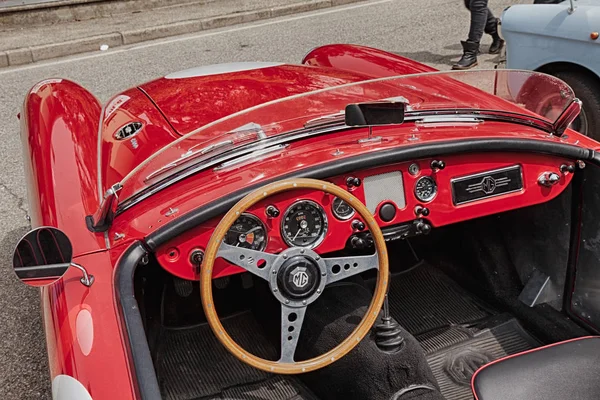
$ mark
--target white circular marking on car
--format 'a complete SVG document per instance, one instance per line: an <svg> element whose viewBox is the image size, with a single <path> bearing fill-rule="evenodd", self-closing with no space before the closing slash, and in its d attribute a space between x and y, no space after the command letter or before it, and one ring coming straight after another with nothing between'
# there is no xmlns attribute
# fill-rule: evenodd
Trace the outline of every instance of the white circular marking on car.
<svg viewBox="0 0 600 400"><path fill-rule="evenodd" d="M76 319L75 325L76 329L76 338L82 352L85 356L89 355L93 347L94 335L93 319L90 311L86 309L83 309L78 312Z"/></svg>
<svg viewBox="0 0 600 400"><path fill-rule="evenodd" d="M57 375L52 381L52 400L92 400L91 396L81 382L71 376L65 375Z"/></svg>

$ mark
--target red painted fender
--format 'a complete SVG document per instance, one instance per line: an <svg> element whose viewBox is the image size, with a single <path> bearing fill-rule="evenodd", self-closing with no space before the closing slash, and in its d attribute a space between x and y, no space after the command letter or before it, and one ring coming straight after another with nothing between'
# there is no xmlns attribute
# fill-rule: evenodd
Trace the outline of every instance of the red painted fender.
<svg viewBox="0 0 600 400"><path fill-rule="evenodd" d="M32 226L51 226L62 229L73 242L74 256L105 248L103 235L91 233L86 227L85 216L94 213L99 205L99 195L97 187L98 167L97 162L98 130L101 108L99 101L89 92L77 84L64 79L48 79L37 84L30 90L25 99L21 116L21 137L23 145L25 174L27 185L29 205Z"/></svg>
<svg viewBox="0 0 600 400"><path fill-rule="evenodd" d="M306 65L329 67L366 74L375 78L438 71L435 69L426 65L398 55L369 47L349 44L335 44L318 47L309 52L303 59L302 63Z"/></svg>

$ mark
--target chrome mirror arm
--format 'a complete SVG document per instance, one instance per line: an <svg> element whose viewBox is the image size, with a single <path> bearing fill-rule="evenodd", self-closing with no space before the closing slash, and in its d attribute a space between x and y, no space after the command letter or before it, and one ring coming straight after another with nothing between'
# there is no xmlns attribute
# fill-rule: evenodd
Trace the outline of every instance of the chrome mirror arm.
<svg viewBox="0 0 600 400"><path fill-rule="evenodd" d="M107 190L101 203L97 211L92 215L88 215L86 218L86 225L91 232L103 232L107 231L111 224L118 204L118 198L117 194L122 188L121 183L117 183Z"/></svg>
<svg viewBox="0 0 600 400"><path fill-rule="evenodd" d="M76 263L72 262L71 261L71 266L76 268L80 270L81 271L83 275L80 279L80 281L83 285L87 287L91 287L94 282L94 276L90 274L88 274L87 270L82 266Z"/></svg>
<svg viewBox="0 0 600 400"><path fill-rule="evenodd" d="M578 98L575 98L564 110L558 117L552 125L553 134L559 137L562 136L565 131L577 117L581 113L582 103Z"/></svg>
<svg viewBox="0 0 600 400"><path fill-rule="evenodd" d="M572 14L575 10L574 1L572 0L570 0L570 4L568 10L567 9L568 14Z"/></svg>

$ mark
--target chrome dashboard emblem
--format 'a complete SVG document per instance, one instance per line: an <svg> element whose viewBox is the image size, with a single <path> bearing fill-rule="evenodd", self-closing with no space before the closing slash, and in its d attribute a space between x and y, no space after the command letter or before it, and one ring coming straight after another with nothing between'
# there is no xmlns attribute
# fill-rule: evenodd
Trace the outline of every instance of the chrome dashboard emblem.
<svg viewBox="0 0 600 400"><path fill-rule="evenodd" d="M297 288L301 288L305 287L308 283L309 279L309 277L306 271L306 268L300 267L293 271L292 274L292 281Z"/></svg>
<svg viewBox="0 0 600 400"><path fill-rule="evenodd" d="M508 167L457 178L451 180L453 200L454 204L457 205L479 200L504 194L521 191L523 188L523 183L522 170L520 165Z"/></svg>
<svg viewBox="0 0 600 400"><path fill-rule="evenodd" d="M478 183L469 185L466 190L470 193L474 193L478 191L482 191L486 194L493 194L496 188L508 185L511 181L511 179L507 177L503 177L495 180L492 176L486 176Z"/></svg>

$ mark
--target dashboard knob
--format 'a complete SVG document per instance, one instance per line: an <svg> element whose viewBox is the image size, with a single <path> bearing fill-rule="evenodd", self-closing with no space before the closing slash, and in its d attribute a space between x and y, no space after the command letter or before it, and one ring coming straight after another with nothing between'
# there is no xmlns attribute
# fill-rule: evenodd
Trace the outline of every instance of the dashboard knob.
<svg viewBox="0 0 600 400"><path fill-rule="evenodd" d="M346 178L346 183L348 188L350 189L354 187L358 187L361 185L361 181L359 178L350 176Z"/></svg>
<svg viewBox="0 0 600 400"><path fill-rule="evenodd" d="M430 166L432 170L443 170L445 167L446 166L444 161L440 160L432 160Z"/></svg>
<svg viewBox="0 0 600 400"><path fill-rule="evenodd" d="M563 173L574 173L575 171L575 165L571 164L563 164L562 166L561 164L560 171Z"/></svg>
<svg viewBox="0 0 600 400"><path fill-rule="evenodd" d="M363 239L357 236L353 236L350 243L351 243L351 246L356 249L363 249L367 247L367 242Z"/></svg>
<svg viewBox="0 0 600 400"><path fill-rule="evenodd" d="M361 221L356 219L352 221L352 225L351 223L353 229L361 231L365 229L365 224Z"/></svg>
<svg viewBox="0 0 600 400"><path fill-rule="evenodd" d="M431 225L425 222L421 221L419 222L417 222L416 227L417 232L421 234L426 235L430 233L432 229Z"/></svg>
<svg viewBox="0 0 600 400"><path fill-rule="evenodd" d="M279 216L280 214L280 212L278 208L273 205L268 205L265 211L268 217L273 218L275 218Z"/></svg>
<svg viewBox="0 0 600 400"><path fill-rule="evenodd" d="M417 216L427 216L430 214L430 210L426 207L420 206L416 206L414 211Z"/></svg>

